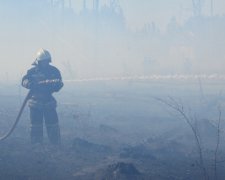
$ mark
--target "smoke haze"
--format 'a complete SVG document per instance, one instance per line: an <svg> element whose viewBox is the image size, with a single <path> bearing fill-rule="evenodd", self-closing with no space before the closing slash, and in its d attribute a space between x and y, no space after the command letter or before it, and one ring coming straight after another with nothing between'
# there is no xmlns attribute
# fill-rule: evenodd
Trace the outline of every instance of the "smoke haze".
<svg viewBox="0 0 225 180"><path fill-rule="evenodd" d="M64 5L58 1L50 1L46 0L36 1L21 0L16 2L11 0L0 2L0 20L1 28L0 39L1 63L0 72L1 81L19 80L29 67L34 60L36 51L42 47L48 49L51 53L53 57L53 64L59 67L65 79L72 79L104 77L139 76L186 74L188 75L199 74L223 74L224 59L225 57L223 50L225 46L225 16L222 8L223 1L217 1L214 6L213 13L210 10L210 3L205 0L200 8L192 6L192 2L179 0L170 1L170 4L159 1L137 1L133 0L128 2L123 0L119 1L99 1L99 4L94 6L92 1L71 1L71 5L67 0Z"/></svg>

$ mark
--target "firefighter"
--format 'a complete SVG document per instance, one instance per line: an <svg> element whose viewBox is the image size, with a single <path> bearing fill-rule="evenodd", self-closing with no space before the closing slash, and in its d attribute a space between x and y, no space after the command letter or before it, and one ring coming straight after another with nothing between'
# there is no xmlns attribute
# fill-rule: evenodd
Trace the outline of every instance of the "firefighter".
<svg viewBox="0 0 225 180"><path fill-rule="evenodd" d="M26 75L22 79L22 86L30 90L32 94L28 102L28 105L30 109L30 113L31 127L30 133L31 139L31 143L43 143L43 124L45 123L46 128L48 137L50 142L55 145L60 144L60 129L58 121L58 117L56 109L57 103L55 99L52 95L54 92L58 92L63 86L62 78L59 70L55 67L49 64L51 61L51 57L50 52L44 49L40 49L37 53L36 58L33 64L31 65L35 66L28 70Z"/></svg>

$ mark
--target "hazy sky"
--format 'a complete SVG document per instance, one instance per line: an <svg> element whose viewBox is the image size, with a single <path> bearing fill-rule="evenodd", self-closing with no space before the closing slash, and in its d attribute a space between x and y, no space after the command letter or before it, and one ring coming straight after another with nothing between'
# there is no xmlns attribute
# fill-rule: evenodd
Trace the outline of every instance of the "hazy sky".
<svg viewBox="0 0 225 180"><path fill-rule="evenodd" d="M51 51L55 64L65 71L65 67L70 67L70 63L74 65L76 74L85 74L89 72L96 76L100 76L109 72L116 75L127 72L131 72L135 75L140 74L143 67L143 62L148 61L155 64L158 68L153 69L153 65L151 65L152 70L146 69L152 73L173 73L182 72L183 65L192 63L193 73L212 73L223 72L224 62L224 53L223 53L225 38L223 27L225 27L223 22L217 21L217 25L214 33L203 32L205 36L194 35L191 33L184 35L185 41L191 37L192 45L179 40L180 37L168 37L167 42L159 38L154 40L142 39L137 42L135 37L122 37L113 38L112 34L107 37L103 37L96 43L86 31L77 29L78 24L74 23L76 32L70 33L67 26L67 33L60 32L60 27L64 27L59 23L55 23L58 25L52 26L51 16L49 16L51 10L50 6L43 10L47 4L40 4L41 0L22 0L18 1L10 0L0 0L0 23L1 27L0 34L0 79L6 79L14 74L17 78L29 68L34 59L36 51L41 47L48 49ZM179 23L184 23L187 19L193 16L192 0L118 0L123 11L127 27L134 30L143 28L145 24L154 22L161 30L165 30L167 25L174 16ZM214 0L214 15L225 15L225 0ZM75 12L79 13L83 6L83 0L72 0L72 5ZM203 15L210 16L210 8L211 0L203 0ZM101 8L110 2L110 0L99 0ZM86 0L89 10L93 5L93 0ZM171 44L170 39L178 38L177 43ZM218 64L211 60L216 57ZM24 8L18 7L22 5L26 4ZM99 46L98 52L94 47ZM175 68L173 71L171 67L177 67L178 71ZM26 12L20 13L21 9ZM167 59L168 54L172 56ZM61 18L53 17L58 20ZM207 37L211 34L211 38ZM176 66L180 63L180 67Z"/></svg>
<svg viewBox="0 0 225 180"><path fill-rule="evenodd" d="M192 0L168 0L170 1L164 0L118 0L118 1L122 8L127 22L127 25L133 29L140 28L145 24L153 21L157 23L161 28L165 28L166 24L170 21L171 17L176 17L178 22L182 23L182 22L193 14ZM214 15L221 15L225 14L225 0L213 0L213 7ZM211 15L211 0L202 0L203 6L202 14L206 15ZM82 7L83 0L72 0L72 4L75 10L75 11L79 11ZM100 6L102 6L109 3L111 0L100 0ZM93 0L86 0L88 8L92 7Z"/></svg>

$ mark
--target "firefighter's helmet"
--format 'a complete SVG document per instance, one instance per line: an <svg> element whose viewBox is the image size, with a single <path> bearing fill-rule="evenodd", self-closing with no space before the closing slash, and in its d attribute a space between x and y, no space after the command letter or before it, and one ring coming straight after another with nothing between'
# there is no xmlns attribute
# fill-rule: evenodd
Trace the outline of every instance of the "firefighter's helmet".
<svg viewBox="0 0 225 180"><path fill-rule="evenodd" d="M39 50L38 51L36 55L36 58L33 64L31 65L37 65L38 63L38 62L42 61L46 61L50 63L51 61L51 56L49 52L49 51L46 50L42 48Z"/></svg>

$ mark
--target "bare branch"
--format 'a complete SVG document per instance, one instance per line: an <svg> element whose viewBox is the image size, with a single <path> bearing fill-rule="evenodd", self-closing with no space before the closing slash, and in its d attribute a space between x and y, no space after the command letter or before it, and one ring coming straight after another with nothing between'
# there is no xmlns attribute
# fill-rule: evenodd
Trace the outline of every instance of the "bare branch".
<svg viewBox="0 0 225 180"><path fill-rule="evenodd" d="M191 121L193 120L197 120L196 114L194 117L189 117L186 113L184 109L183 103L181 101L180 105L174 98L170 97L168 97L171 102L169 102L163 99L159 98L154 98L157 100L171 108L178 112L180 114L191 129L193 133L196 143L199 156L199 165L202 170L204 177L205 180L208 180L209 178L209 177L206 170L203 158L202 146L200 140L200 136L199 138L198 132L194 125L193 125Z"/></svg>
<svg viewBox="0 0 225 180"><path fill-rule="evenodd" d="M220 131L221 117L221 110L220 106L218 107L219 115L217 127L217 139L215 151L214 158L214 179L217 180L218 176L217 178L217 169L218 157L218 153L220 142Z"/></svg>

